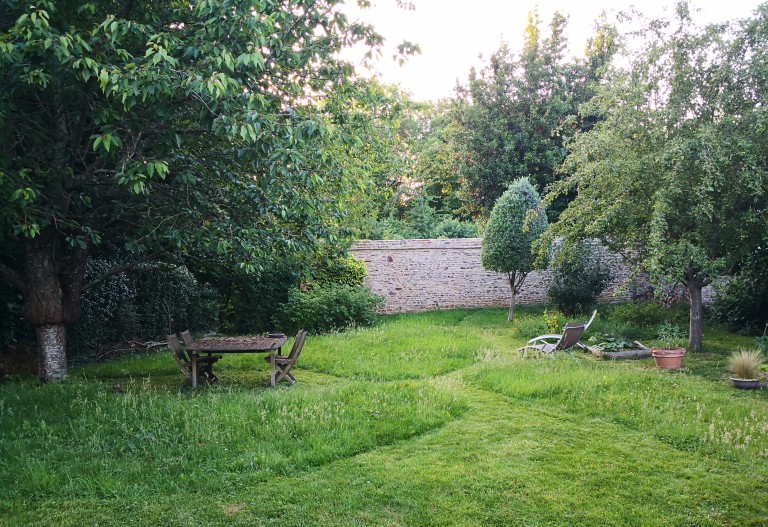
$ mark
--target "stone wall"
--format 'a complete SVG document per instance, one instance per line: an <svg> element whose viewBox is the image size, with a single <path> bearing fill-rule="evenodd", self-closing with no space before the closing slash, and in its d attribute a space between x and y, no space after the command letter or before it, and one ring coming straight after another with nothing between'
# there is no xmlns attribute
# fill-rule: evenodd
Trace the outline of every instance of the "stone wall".
<svg viewBox="0 0 768 527"><path fill-rule="evenodd" d="M350 253L364 261L368 271L367 283L375 293L385 298L382 313L410 312L461 307L508 307L511 296L506 274L483 271L480 259L482 238L443 239L364 241L357 242L351 247ZM517 305L546 304L546 294L549 275L547 271L535 271L529 274L517 298ZM600 298L604 302L621 302L629 299L629 292L614 295L618 287L626 281L628 272L620 263L618 255L612 258L615 271L614 280Z"/></svg>

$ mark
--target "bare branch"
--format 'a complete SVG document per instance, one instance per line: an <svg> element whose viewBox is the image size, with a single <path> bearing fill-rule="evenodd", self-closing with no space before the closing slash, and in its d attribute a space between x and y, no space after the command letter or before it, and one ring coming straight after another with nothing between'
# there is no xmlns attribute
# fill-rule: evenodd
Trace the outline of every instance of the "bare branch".
<svg viewBox="0 0 768 527"><path fill-rule="evenodd" d="M146 257L141 259L126 263L115 267L83 286L82 291L84 291L96 286L108 278L115 275L119 274L140 264L145 262L150 258Z"/></svg>

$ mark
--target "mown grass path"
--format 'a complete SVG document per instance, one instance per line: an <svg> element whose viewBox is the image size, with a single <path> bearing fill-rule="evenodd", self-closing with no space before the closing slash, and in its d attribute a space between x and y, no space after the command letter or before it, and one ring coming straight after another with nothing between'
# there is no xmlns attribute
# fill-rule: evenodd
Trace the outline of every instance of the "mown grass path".
<svg viewBox="0 0 768 527"><path fill-rule="evenodd" d="M194 394L166 389L171 380L161 376L125 384L129 398L116 403L98 390L117 368L152 367L141 361L89 372L90 380L52 390L75 401L86 398L81 414L100 409L124 411L125 420L144 418L160 436L165 411L201 411L202 429L192 434L198 442L190 452L185 441L167 441L153 450L97 453L96 444L79 450L68 445L66 457L51 456L53 485L29 481L31 473L16 479L16 484L37 493L26 497L5 486L0 509L1 525L184 525L375 526L702 525L768 525L768 397L763 393L736 392L720 382L690 373L657 372L648 365L597 363L590 359L522 362L509 352L508 326L494 322L495 310L426 316L419 336L408 342L438 374L423 375L424 370L404 359L401 348L384 350L414 323L410 317L404 329L397 325L319 339L308 368L296 371L301 384L276 390L252 389L248 364L232 364L227 376L233 384ZM108 476L87 463L67 464L67 457L97 457L115 471L137 463L136 472L112 483L119 492L71 487L62 493L64 478L81 477L84 484ZM360 368L343 376L347 354L332 352L356 346L356 338L380 349L381 359L369 351L372 374ZM13 423L18 405L39 409L50 394L16 383L16 390L32 392L3 403L4 427ZM85 436L58 431L59 424L49 422L42 433L72 441L86 441ZM218 460L202 463L196 454L210 447ZM228 440L227 427L251 429ZM108 421L71 414L85 425ZM3 469L25 470L1 455ZM22 433L3 429L4 438L15 442ZM119 445L121 434L99 437ZM28 420L27 428L40 433L40 423ZM292 423L291 415L301 414L304 425ZM259 408L270 409L260 418L253 413ZM166 432L190 433L170 425ZM172 459L158 464L157 455Z"/></svg>

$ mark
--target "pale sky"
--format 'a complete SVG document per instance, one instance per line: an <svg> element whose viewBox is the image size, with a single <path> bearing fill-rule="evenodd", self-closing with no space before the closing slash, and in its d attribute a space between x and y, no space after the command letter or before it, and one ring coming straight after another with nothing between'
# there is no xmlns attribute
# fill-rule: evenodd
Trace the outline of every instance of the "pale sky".
<svg viewBox="0 0 768 527"><path fill-rule="evenodd" d="M582 2L559 0L412 0L416 10L407 11L397 7L395 0L374 0L374 7L361 11L354 6L344 8L351 18L369 21L387 40L382 58L378 62L376 68L385 83L400 85L417 100L434 100L452 95L457 79L465 85L471 66L480 68L485 62L477 57L482 54L485 60L498 49L502 39L508 43L511 50L519 51L521 45L528 12L538 7L543 34L548 35L548 25L554 12L560 11L570 17L566 33L570 43L567 56L582 56L586 40L593 32L595 18L603 11L619 11L634 5L646 16L671 18L674 7L674 1L648 0L641 2L626 0L589 0ZM699 23L724 22L731 19L748 17L761 2L757 0L693 0L693 6L701 10L693 16ZM422 53L413 57L403 66L398 66L391 58L394 46L405 40L420 44Z"/></svg>

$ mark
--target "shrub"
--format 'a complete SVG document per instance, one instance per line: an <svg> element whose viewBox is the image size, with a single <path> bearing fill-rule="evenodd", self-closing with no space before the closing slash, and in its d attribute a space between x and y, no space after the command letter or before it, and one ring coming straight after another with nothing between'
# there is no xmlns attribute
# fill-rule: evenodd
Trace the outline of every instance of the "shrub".
<svg viewBox="0 0 768 527"><path fill-rule="evenodd" d="M635 340L656 339L661 326L668 322L678 325L688 323L688 306L681 304L668 308L656 302L643 302L634 304L629 303L612 305L601 308L601 313L607 315L598 317L593 327L597 328L599 332L613 336L620 339Z"/></svg>
<svg viewBox="0 0 768 527"><path fill-rule="evenodd" d="M228 287L226 304L225 331L229 333L246 334L273 331L279 328L280 324L278 315L279 307L288 302L290 290L298 283L297 273L287 266L275 266L256 276L237 269L232 276L227 277L230 283Z"/></svg>
<svg viewBox="0 0 768 527"><path fill-rule="evenodd" d="M626 323L631 324L640 328L652 328L660 325L667 321L680 322L687 320L687 313L683 313L680 309L671 310L656 302L643 302L635 304L620 304L610 307L610 313L612 319L621 323ZM679 316L681 313L684 318L679 321Z"/></svg>
<svg viewBox="0 0 768 527"><path fill-rule="evenodd" d="M477 237L479 234L479 230L476 224L468 221L462 221L452 218L445 218L437 226L435 230L435 236L439 238L468 238Z"/></svg>
<svg viewBox="0 0 768 527"><path fill-rule="evenodd" d="M68 331L68 354L76 360L86 359L99 345L112 344L130 339L162 338L165 334L189 328L196 329L215 329L218 324L218 293L206 284L199 284L195 277L185 267L158 263L147 263L107 278L94 287L83 292L81 299L82 312L80 321ZM94 279L120 264L118 260L93 259L88 262L86 273L86 281Z"/></svg>
<svg viewBox="0 0 768 527"><path fill-rule="evenodd" d="M19 342L26 344L34 342L35 338L34 332L29 325L24 320L22 314L22 301L21 294L14 289L0 281L0 353L4 352L6 348L12 344Z"/></svg>
<svg viewBox="0 0 768 527"><path fill-rule="evenodd" d="M282 307L282 315L286 331L293 332L303 329L315 334L357 326L369 326L374 324L376 320L375 312L382 300L379 296L372 294L369 288L360 286L351 286L339 284L316 287L304 293L296 288L290 290L288 302Z"/></svg>
<svg viewBox="0 0 768 527"><path fill-rule="evenodd" d="M132 272L136 281L136 315L139 320L138 335L162 337L170 332L175 332L187 329L218 329L218 304L215 300L216 294L209 286L201 285L186 267L159 263L141 265Z"/></svg>
<svg viewBox="0 0 768 527"><path fill-rule="evenodd" d="M548 321L542 316L524 314L524 315L516 317L516 318L512 323L512 334L517 337L527 340L538 336L552 332L548 325Z"/></svg>
<svg viewBox="0 0 768 527"><path fill-rule="evenodd" d="M743 275L735 278L718 290L714 300L714 318L732 330L747 334L761 332L768 321L768 283L748 275Z"/></svg>
<svg viewBox="0 0 768 527"><path fill-rule="evenodd" d="M341 284L351 286L362 286L367 275L367 270L365 264L362 260L351 255L346 255L325 260L319 265L319 269L315 273L315 284L322 285Z"/></svg>
<svg viewBox="0 0 768 527"><path fill-rule="evenodd" d="M98 345L115 343L139 334L139 323L136 311L136 299L137 293L135 281L130 278L127 271L107 277L96 286L81 292L81 316L78 322L68 330L67 341L68 355L76 360L87 358ZM92 259L87 262L85 278L86 284L123 263L115 259Z"/></svg>
<svg viewBox="0 0 768 527"><path fill-rule="evenodd" d="M412 200L412 206L406 211L405 216L406 221L415 234L414 238L426 239L435 237L436 229L439 220L439 216L436 210L429 205L429 198L420 192Z"/></svg>
<svg viewBox="0 0 768 527"><path fill-rule="evenodd" d="M559 333L563 328L565 326L565 322L563 314L557 311L551 312L545 309L543 313L543 318L545 322L550 333Z"/></svg>
<svg viewBox="0 0 768 527"><path fill-rule="evenodd" d="M549 301L565 314L571 316L585 312L597 304L597 298L607 286L612 276L611 268L604 262L604 251L597 245L588 241L575 244L564 244L557 249L553 261L553 276L547 292Z"/></svg>
<svg viewBox="0 0 768 527"><path fill-rule="evenodd" d="M390 217L376 221L371 228L369 235L369 239L380 240L394 240L418 238L417 232L404 222L395 218Z"/></svg>
<svg viewBox="0 0 768 527"><path fill-rule="evenodd" d="M672 349L686 346L687 338L686 332L676 325L670 322L665 322L658 327L658 338L659 346L665 349Z"/></svg>

